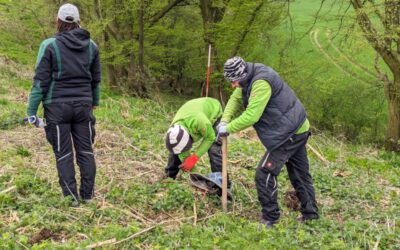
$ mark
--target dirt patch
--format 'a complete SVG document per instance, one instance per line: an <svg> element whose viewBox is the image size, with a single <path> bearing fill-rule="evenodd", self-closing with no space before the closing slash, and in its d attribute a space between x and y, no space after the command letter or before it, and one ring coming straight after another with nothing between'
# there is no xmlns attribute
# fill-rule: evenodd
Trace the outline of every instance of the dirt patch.
<svg viewBox="0 0 400 250"><path fill-rule="evenodd" d="M238 139L242 138L247 139L253 141L258 141L259 139L256 132L254 128L251 127L239 132L232 135L232 137Z"/></svg>
<svg viewBox="0 0 400 250"><path fill-rule="evenodd" d="M57 241L62 241L63 236L62 238L61 234L57 234L46 228L43 228L41 231L34 235L32 237L29 241L29 244L33 245L34 244L40 243L40 242L45 240L50 239Z"/></svg>
<svg viewBox="0 0 400 250"><path fill-rule="evenodd" d="M287 191L285 194L284 201L286 206L290 209L294 211L300 211L301 205L299 200L297 196L295 191Z"/></svg>

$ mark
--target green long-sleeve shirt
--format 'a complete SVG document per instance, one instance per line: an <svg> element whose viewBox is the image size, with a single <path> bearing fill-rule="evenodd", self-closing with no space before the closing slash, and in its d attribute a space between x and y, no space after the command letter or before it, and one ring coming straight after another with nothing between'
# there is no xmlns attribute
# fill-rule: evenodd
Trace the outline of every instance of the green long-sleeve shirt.
<svg viewBox="0 0 400 250"><path fill-rule="evenodd" d="M245 129L253 125L258 122L262 115L270 99L272 92L271 86L267 81L263 80L258 80L253 83L251 91L247 108L238 117L234 119L234 116L238 109L243 106L242 89L240 88L235 89L230 98L227 104L222 117L221 121L228 123L227 128L227 132L234 133ZM307 118L303 123L301 127L296 131L296 134L300 134L305 132L309 130L310 124Z"/></svg>
<svg viewBox="0 0 400 250"><path fill-rule="evenodd" d="M199 157L205 154L209 149L215 140L216 137L213 129L213 125L222 114L222 108L219 101L217 99L205 97L206 98L199 98L191 100L185 103L177 112L172 122L172 126L176 124L181 125L187 129L194 142L202 140L200 145L193 152ZM178 156L182 160L188 156L190 152L184 152Z"/></svg>

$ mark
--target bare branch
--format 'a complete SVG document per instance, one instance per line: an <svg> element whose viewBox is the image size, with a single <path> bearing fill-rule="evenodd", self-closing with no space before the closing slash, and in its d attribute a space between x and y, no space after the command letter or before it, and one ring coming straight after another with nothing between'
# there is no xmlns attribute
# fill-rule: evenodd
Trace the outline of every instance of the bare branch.
<svg viewBox="0 0 400 250"><path fill-rule="evenodd" d="M291 35L290 42L293 41L294 37L294 32L293 21L292 17L290 13L290 1L292 0L288 0L287 7L287 14L289 18L290 25L291 31Z"/></svg>
<svg viewBox="0 0 400 250"><path fill-rule="evenodd" d="M300 39L300 40L305 37L309 35L309 34L314 28L316 24L319 17L319 15L321 11L326 0L322 0L319 8L315 16L315 18L312 25L304 34Z"/></svg>
<svg viewBox="0 0 400 250"><path fill-rule="evenodd" d="M163 17L174 7L178 5L180 3L185 1L183 0L175 0L171 1L162 9L154 16L153 16L151 21L150 22L149 27L151 27L155 24Z"/></svg>
<svg viewBox="0 0 400 250"><path fill-rule="evenodd" d="M336 33L333 37L332 39L333 39L337 38L335 37L338 36L343 26L343 22L346 15L351 6L351 3L349 3L349 4L342 16L341 15L339 27L337 32Z"/></svg>
<svg viewBox="0 0 400 250"><path fill-rule="evenodd" d="M261 1L254 10L244 30L236 44L231 54L231 57L236 55L238 52L247 35L250 31L251 28L256 18L257 14L260 10L262 7L264 3L264 1Z"/></svg>

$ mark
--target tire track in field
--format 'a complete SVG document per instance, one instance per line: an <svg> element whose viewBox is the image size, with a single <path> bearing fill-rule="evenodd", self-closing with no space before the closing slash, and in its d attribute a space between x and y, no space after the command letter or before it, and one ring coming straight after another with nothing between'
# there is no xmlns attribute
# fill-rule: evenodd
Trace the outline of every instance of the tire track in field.
<svg viewBox="0 0 400 250"><path fill-rule="evenodd" d="M319 29L316 29L310 32L310 39L313 45L318 48L323 55L328 59L328 61L332 63L332 64L346 75L356 80L360 80L359 81L372 83L372 82L361 78L358 76L353 72L343 67L338 63L336 61L332 56L328 54L320 43L318 39L318 37Z"/></svg>
<svg viewBox="0 0 400 250"><path fill-rule="evenodd" d="M331 30L329 30L326 32L326 36L328 39L329 45L333 48L334 48L337 53L341 56L348 62L355 67L362 71L366 74L373 78L378 78L378 76L369 71L369 69L355 62L351 59L341 50L333 43L331 36Z"/></svg>

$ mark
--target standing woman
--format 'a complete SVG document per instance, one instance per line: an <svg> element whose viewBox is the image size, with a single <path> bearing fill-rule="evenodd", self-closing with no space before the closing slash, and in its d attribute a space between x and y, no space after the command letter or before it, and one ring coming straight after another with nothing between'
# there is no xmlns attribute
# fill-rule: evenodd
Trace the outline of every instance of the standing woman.
<svg viewBox="0 0 400 250"><path fill-rule="evenodd" d="M93 110L99 103L101 72L98 47L90 38L90 32L80 28L80 18L78 8L71 4L64 4L59 9L57 19L57 34L53 37L45 40L41 43L36 64L36 69L28 105L27 113L29 117L36 115L39 104L43 103L45 117L47 124L45 128L46 138L52 146L56 159L59 180L64 196L72 196L71 206L79 206L79 198L86 202L93 199L96 168L92 145L94 141L95 133L94 127L95 121ZM79 197L75 175L73 152L73 145L76 153L76 160L80 170L81 181Z"/></svg>

